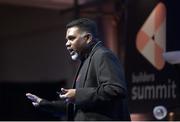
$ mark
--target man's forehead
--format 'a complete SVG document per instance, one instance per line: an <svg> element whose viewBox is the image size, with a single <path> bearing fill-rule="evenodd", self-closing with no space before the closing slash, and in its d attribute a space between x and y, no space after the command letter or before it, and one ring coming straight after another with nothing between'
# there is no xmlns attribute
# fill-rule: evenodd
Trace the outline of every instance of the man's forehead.
<svg viewBox="0 0 180 122"><path fill-rule="evenodd" d="M68 36L69 35L73 35L78 33L79 32L79 28L77 27L71 27L67 29L66 35Z"/></svg>

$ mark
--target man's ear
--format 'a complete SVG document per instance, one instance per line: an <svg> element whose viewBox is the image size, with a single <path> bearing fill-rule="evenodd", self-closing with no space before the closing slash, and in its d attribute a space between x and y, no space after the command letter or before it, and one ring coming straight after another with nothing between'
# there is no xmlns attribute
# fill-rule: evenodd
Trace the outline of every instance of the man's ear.
<svg viewBox="0 0 180 122"><path fill-rule="evenodd" d="M92 34L88 33L85 37L87 41L87 45L92 39Z"/></svg>

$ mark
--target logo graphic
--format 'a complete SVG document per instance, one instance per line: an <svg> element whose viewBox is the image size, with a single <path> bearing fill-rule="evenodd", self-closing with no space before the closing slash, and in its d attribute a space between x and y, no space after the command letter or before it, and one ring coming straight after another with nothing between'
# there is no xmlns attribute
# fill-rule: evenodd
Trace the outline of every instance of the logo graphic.
<svg viewBox="0 0 180 122"><path fill-rule="evenodd" d="M154 107L153 112L154 117L158 120L160 120L164 119L167 115L167 109L163 106L162 105Z"/></svg>
<svg viewBox="0 0 180 122"><path fill-rule="evenodd" d="M165 63L162 53L165 52L166 48L166 8L164 4L162 3L158 3L156 7L153 10L141 28L137 34L136 41L136 47L141 54L148 61L157 69L160 70L164 67Z"/></svg>

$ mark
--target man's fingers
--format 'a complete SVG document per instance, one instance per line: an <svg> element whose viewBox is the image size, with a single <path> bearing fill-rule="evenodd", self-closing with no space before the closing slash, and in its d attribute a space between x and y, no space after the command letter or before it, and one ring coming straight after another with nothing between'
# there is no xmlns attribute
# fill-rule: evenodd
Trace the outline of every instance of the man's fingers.
<svg viewBox="0 0 180 122"><path fill-rule="evenodd" d="M27 96L33 95L30 93L26 93L26 97Z"/></svg>
<svg viewBox="0 0 180 122"><path fill-rule="evenodd" d="M68 89L61 88L61 91L64 95L64 93L68 92Z"/></svg>
<svg viewBox="0 0 180 122"><path fill-rule="evenodd" d="M37 99L37 96L33 95L34 94L27 93L26 95L28 99L32 100L33 101Z"/></svg>
<svg viewBox="0 0 180 122"><path fill-rule="evenodd" d="M29 99L34 102L38 102L38 104L41 100L42 99L37 96L33 94L29 93L26 94L26 95L28 99Z"/></svg>
<svg viewBox="0 0 180 122"><path fill-rule="evenodd" d="M33 106L35 106L35 107L39 105L37 102L32 102Z"/></svg>
<svg viewBox="0 0 180 122"><path fill-rule="evenodd" d="M64 95L60 94L59 96L61 99L65 99L66 102L69 102L69 99L68 99L66 94L62 94Z"/></svg>
<svg viewBox="0 0 180 122"><path fill-rule="evenodd" d="M39 97L35 95L30 93L26 93L27 98L31 100L34 107L35 105L35 107L38 106L42 99L42 98Z"/></svg>
<svg viewBox="0 0 180 122"><path fill-rule="evenodd" d="M26 96L29 97L37 97L37 96L30 93L26 93Z"/></svg>
<svg viewBox="0 0 180 122"><path fill-rule="evenodd" d="M67 95L65 94L61 94L58 96L62 99L66 99L67 97Z"/></svg>

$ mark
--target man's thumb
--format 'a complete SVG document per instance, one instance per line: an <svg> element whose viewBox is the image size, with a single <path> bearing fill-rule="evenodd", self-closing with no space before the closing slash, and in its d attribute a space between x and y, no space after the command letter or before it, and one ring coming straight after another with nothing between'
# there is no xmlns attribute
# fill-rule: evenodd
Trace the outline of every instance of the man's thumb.
<svg viewBox="0 0 180 122"><path fill-rule="evenodd" d="M61 91L64 95L64 93L68 92L68 89L61 88Z"/></svg>

